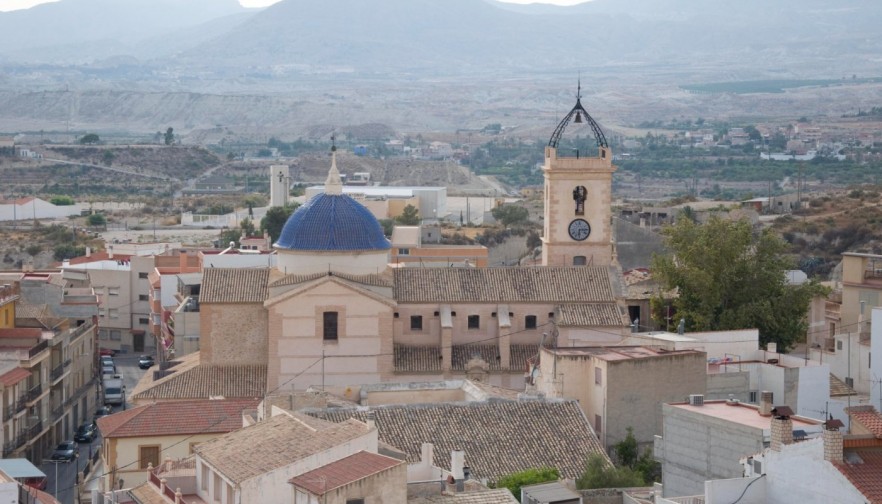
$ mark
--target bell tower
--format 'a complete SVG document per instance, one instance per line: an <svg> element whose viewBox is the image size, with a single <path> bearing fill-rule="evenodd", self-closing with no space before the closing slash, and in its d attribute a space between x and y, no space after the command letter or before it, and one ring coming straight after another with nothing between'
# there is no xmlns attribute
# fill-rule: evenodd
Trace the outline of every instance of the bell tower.
<svg viewBox="0 0 882 504"><path fill-rule="evenodd" d="M542 265L551 266L607 265L613 263L613 254L611 220L611 185L612 175L618 168L612 164L612 153L601 129L581 104L581 87L579 83L576 104L558 125L545 149L544 176L544 230L542 240ZM558 146L565 130L571 124L587 124L591 129L597 145L597 156L585 156L575 148L572 156L559 156Z"/></svg>

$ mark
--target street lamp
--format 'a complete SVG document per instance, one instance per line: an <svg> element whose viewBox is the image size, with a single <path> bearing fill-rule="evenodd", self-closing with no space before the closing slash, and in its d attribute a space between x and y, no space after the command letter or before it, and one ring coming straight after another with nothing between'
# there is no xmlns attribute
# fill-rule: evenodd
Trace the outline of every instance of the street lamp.
<svg viewBox="0 0 882 504"><path fill-rule="evenodd" d="M58 498L58 467L59 463L64 462L60 460L55 460L49 459L48 462L49 463L53 464L55 467L55 485L54 496L57 500ZM46 462L45 460L44 463Z"/></svg>

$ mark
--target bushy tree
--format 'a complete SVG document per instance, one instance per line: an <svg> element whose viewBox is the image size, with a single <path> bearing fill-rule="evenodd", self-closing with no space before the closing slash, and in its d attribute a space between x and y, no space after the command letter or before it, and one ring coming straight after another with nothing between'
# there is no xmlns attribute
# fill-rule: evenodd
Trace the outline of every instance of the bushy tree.
<svg viewBox="0 0 882 504"><path fill-rule="evenodd" d="M593 454L588 459L584 473L577 479L577 488L582 489L611 488L617 488L640 487L645 484L641 476L631 468L627 467L616 467L609 463L607 459L601 454Z"/></svg>
<svg viewBox="0 0 882 504"><path fill-rule="evenodd" d="M779 349L786 350L801 338L807 330L806 314L812 297L826 293L826 289L814 280L795 286L786 284L785 272L795 265L786 254L787 244L769 229L755 232L751 223L746 220L733 221L713 216L708 222L702 225L687 219L679 219L675 225L664 228L663 233L670 255L654 255L652 262L653 273L665 291L677 290L678 295L672 302L679 319L684 319L686 329L693 331L709 331L759 328L761 343L776 342ZM653 301L653 310L657 319L662 320L665 301L657 296Z"/></svg>
<svg viewBox="0 0 882 504"><path fill-rule="evenodd" d="M496 220L506 226L511 226L526 223L529 219L529 212L525 207L509 204L511 205L501 205L496 207L491 210L491 213Z"/></svg>
<svg viewBox="0 0 882 504"><path fill-rule="evenodd" d="M88 216L86 220L87 224L91 226L102 226L106 225L106 220L105 216L99 213L95 213Z"/></svg>
<svg viewBox="0 0 882 504"><path fill-rule="evenodd" d="M419 212L417 208L409 204L403 208L402 213L394 219L397 224L404 226L414 226L419 224L420 222Z"/></svg>
<svg viewBox="0 0 882 504"><path fill-rule="evenodd" d="M100 139L98 135L93 133L85 135L79 139L79 143L85 145L93 145L99 143Z"/></svg>
<svg viewBox="0 0 882 504"><path fill-rule="evenodd" d="M642 454L638 456L638 444L633 434L633 428L628 426L626 438L612 446L619 466L631 469L637 473L646 484L651 483L660 479L660 464L654 459L651 448L647 447Z"/></svg>
<svg viewBox="0 0 882 504"><path fill-rule="evenodd" d="M50 203L57 206L67 206L74 205L75 201L69 196L54 196L50 199Z"/></svg>
<svg viewBox="0 0 882 504"><path fill-rule="evenodd" d="M260 226L260 232L267 231L273 243L277 241L285 224L292 213L299 207L299 203L291 203L281 207L271 207L261 221Z"/></svg>
<svg viewBox="0 0 882 504"><path fill-rule="evenodd" d="M558 469L549 467L542 467L540 468L532 468L505 476L499 479L496 485L497 488L508 488L519 502L521 498L521 487L536 484L552 481L557 481L560 477Z"/></svg>
<svg viewBox="0 0 882 504"><path fill-rule="evenodd" d="M164 141L165 145L171 145L173 144L175 139L173 127L168 127L164 135Z"/></svg>
<svg viewBox="0 0 882 504"><path fill-rule="evenodd" d="M53 256L57 261L61 261L65 259L69 259L81 256L85 254L85 247L79 247L69 244L62 244L55 247L53 251Z"/></svg>

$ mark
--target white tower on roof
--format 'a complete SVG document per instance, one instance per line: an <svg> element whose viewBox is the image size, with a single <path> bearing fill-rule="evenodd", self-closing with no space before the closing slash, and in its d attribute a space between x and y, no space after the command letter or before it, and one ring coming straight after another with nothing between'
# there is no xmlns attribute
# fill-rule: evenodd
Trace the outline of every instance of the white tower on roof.
<svg viewBox="0 0 882 504"><path fill-rule="evenodd" d="M271 182L270 195L270 207L277 207L285 206L288 201L288 197L290 189L290 183L289 166L285 165L270 165L270 178Z"/></svg>

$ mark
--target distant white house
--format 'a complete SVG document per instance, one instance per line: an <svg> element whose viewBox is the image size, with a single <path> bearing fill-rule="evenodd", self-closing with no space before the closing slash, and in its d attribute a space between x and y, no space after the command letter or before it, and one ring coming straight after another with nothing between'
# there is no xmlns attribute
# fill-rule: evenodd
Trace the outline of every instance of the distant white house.
<svg viewBox="0 0 882 504"><path fill-rule="evenodd" d="M23 197L17 199L4 201L0 202L0 221L4 221L65 218L72 216L78 216L81 212L81 208L79 204L61 206L55 205L39 198L31 197Z"/></svg>

